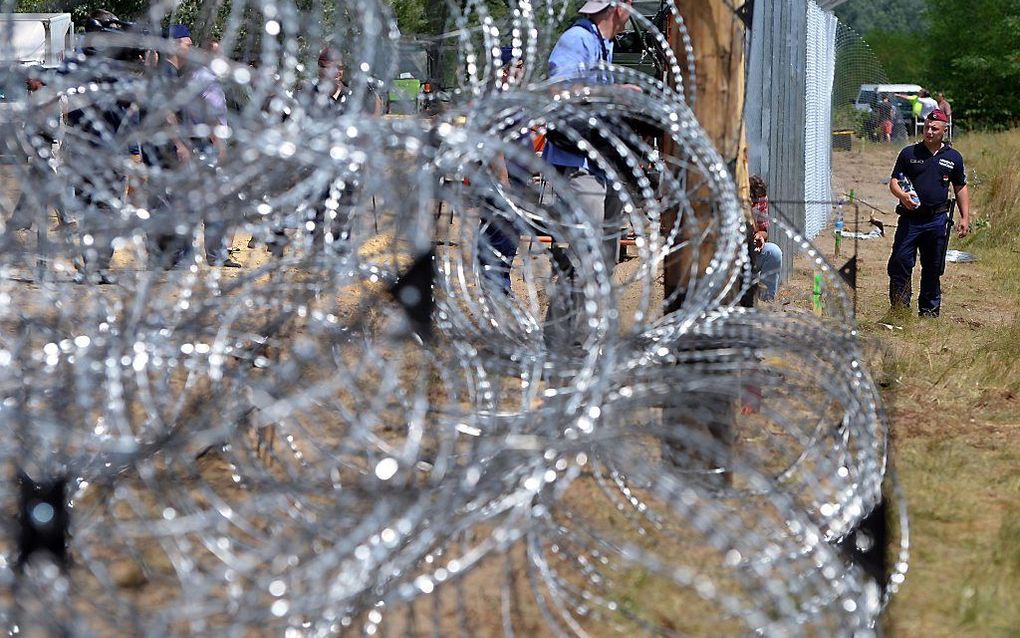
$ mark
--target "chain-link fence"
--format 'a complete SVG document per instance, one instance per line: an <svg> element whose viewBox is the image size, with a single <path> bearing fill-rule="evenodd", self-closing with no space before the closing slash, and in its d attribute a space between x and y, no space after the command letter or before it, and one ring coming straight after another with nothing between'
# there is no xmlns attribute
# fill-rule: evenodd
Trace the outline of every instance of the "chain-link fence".
<svg viewBox="0 0 1020 638"><path fill-rule="evenodd" d="M833 129L855 137L873 141L894 140L905 140L912 131L913 121L910 102L898 95L916 95L920 88L916 85L891 83L885 69L865 40L855 30L844 23L839 22L835 37L835 62L832 86L832 105ZM881 107L884 97L889 98L890 109ZM892 122L888 132L882 127L885 120Z"/></svg>
<svg viewBox="0 0 1020 638"><path fill-rule="evenodd" d="M806 82L805 151L804 155L805 175L805 219L804 232L807 237L815 237L825 225L829 209L825 201L831 199L832 110L827 108L828 96L832 93L835 63L837 52L835 45L838 21L831 12L823 10L813 2L808 2L807 7L806 46L807 50L805 70Z"/></svg>

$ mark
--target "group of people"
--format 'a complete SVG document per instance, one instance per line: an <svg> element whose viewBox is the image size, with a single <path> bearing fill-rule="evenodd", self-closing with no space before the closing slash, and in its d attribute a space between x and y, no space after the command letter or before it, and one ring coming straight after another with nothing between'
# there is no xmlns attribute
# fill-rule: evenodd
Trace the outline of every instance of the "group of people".
<svg viewBox="0 0 1020 638"><path fill-rule="evenodd" d="M166 140L135 140L126 151L142 174L171 174L183 172L211 176L232 150L226 142L229 111L228 98L215 73L190 50L195 46L189 27L176 23L165 30L164 37L172 44L158 51L134 51L132 62L157 82L153 85L168 97L186 89L194 99L163 101L177 105L164 111ZM548 78L555 83L583 85L590 90L613 79L591 71L613 62L614 38L626 29L632 7L629 1L589 0L579 8L579 18L560 36L548 59ZM593 223L602 229L602 252L610 268L618 262L624 207L619 188L611 188L605 167L582 150L559 139L547 141L541 156L553 172L561 176ZM112 240L104 230L103 215L118 207L112 182L130 182L124 171L106 166L105 171L81 171L74 186L83 214L79 224L95 239L83 248L79 278L102 283L111 281ZM146 244L150 267L170 269L189 259L193 244L190 229L180 227L174 209L192 205L169 178L150 189L135 181L134 204L152 214ZM769 209L765 179L755 175L751 180L747 222L749 228L748 245L761 301L776 299L783 256L778 244L769 241ZM523 229L502 222L498 215L485 215L480 229L479 264L486 280L507 294L510 290L510 270ZM307 107L324 118L347 111L352 93L341 52L328 46L318 54L318 77L307 86ZM146 116L137 104L115 100L101 107L67 104L66 123L86 133L96 147L108 148L110 130L122 131ZM212 207L202 215L206 263L217 267L237 268L242 265L231 256L232 228ZM526 190L532 171L512 160L499 159L497 172L502 188ZM326 221L326 206L318 205L309 221L319 247L325 234L342 235L342 220ZM501 85L508 88L519 81L524 62L508 46L502 50L503 66ZM120 29L124 23L109 11L98 10L91 15L86 31L101 32ZM555 240L552 250L561 280L572 278L572 266ZM382 99L369 87L359 108L375 116L382 114ZM266 248L279 256L288 240L286 229L277 228L268 239ZM543 204L554 205L553 192L542 189ZM351 197L358 184L345 184L341 197ZM208 57L218 55L216 42L208 43ZM533 139L526 135L518 141L530 150ZM322 204L331 196L328 191L321 194Z"/></svg>
<svg viewBox="0 0 1020 638"><path fill-rule="evenodd" d="M179 229L175 211L184 204L186 193L175 190L169 180L158 188L147 188L136 178L138 174L177 171L187 166L199 173L211 172L226 155L227 99L215 74L205 65L190 63L188 53L193 45L190 31L185 25L171 25L163 35L173 44L161 51L102 46L98 37L123 30L128 24L107 10L94 10L86 23L81 67L91 70L94 80L116 87L107 94L76 92L61 96L51 95L40 77L30 77L26 82L29 93L27 104L33 108L56 108L55 117L38 118L49 125L60 121L75 133L76 143L61 145L62 157L55 163L50 147L56 140L56 130L43 134L41 125L29 136L36 148L28 160L30 184L49 185L52 180L33 181L43 164L48 172L59 169L70 181L75 199L76 219L70 220L62 209L61 194L55 189L44 194L22 188L22 202L28 197L35 199L34 213L20 213L16 205L14 230L34 224L45 227L49 209L55 208L61 223L77 222L82 250L75 263L77 281L104 284L114 281L109 269L114 253L113 240L114 212L128 203L151 213L146 243L149 266L172 269L190 254L192 239ZM164 112L166 140L143 139L140 131L147 107L128 97L144 74L151 80L147 90L169 96L179 95L187 87L195 96ZM220 266L240 267L228 254L229 239L225 222L211 215L203 221L207 262ZM118 161L97 161L111 151L124 153Z"/></svg>
<svg viewBox="0 0 1020 638"><path fill-rule="evenodd" d="M954 226L961 238L970 232L971 209L963 156L947 141L952 119L952 109L942 92L936 100L923 88L917 96L895 96L911 101L914 116L923 123L922 140L903 149L899 155L890 180L890 191L898 199L897 212L900 217L888 266L890 303L893 308L908 308L911 303L911 275L919 255L921 263L921 278L918 308L920 317L933 318L939 316L941 305L940 278L943 272L949 239ZM629 15L630 3L590 0L580 8L581 17L560 37L549 58L549 78L555 81L583 81L586 71L612 62L613 38L623 30ZM612 266L616 261L619 221L612 188L608 192L605 172L585 154L549 142L542 156L556 171L567 178L569 185L594 221L603 224L606 256ZM768 241L769 220L766 184L760 176L752 176L750 186L752 218L747 225L753 232L748 244L764 301L774 299L778 288L783 256L778 246ZM882 104L886 105L883 132L887 141L891 141L892 106L889 95L883 95ZM500 284L508 287L509 282L503 271ZM959 222L954 224L954 208L959 210ZM910 193L903 187L910 184Z"/></svg>
<svg viewBox="0 0 1020 638"><path fill-rule="evenodd" d="M193 52L192 33L186 25L173 24L162 32L167 43L157 50L111 46L100 36L128 30L133 26L106 10L95 10L86 22L81 69L90 69L94 79L115 88L105 94L60 96L46 89L42 76L29 75L27 105L57 111L54 117L41 118L30 137L37 148L28 157L27 175L29 183L52 184L48 177L60 164L73 189L78 233L84 240L75 264L77 281L104 284L113 282L110 266L114 255L115 212L127 204L147 212L146 251L150 268L171 269L191 261L192 233L178 213L182 208L201 209L206 264L233 269L243 265L231 256L233 228L217 207L192 201L189 184L215 179L220 166L234 151L228 142L231 101L207 60L220 54L218 43L210 42L204 55ZM346 81L343 55L334 47L325 47L318 57L318 75L300 88L302 105L315 117L328 117L351 108L353 89ZM19 230L35 225L45 227L49 211L55 208L61 222L66 222L59 190L24 189L7 230ZM59 122L75 133L75 143L59 145L66 151L58 164L52 148L60 133L43 127ZM379 116L383 102L372 86L358 95L366 112ZM288 237L283 228L277 228L267 243L270 251L280 255ZM315 207L316 238L321 245L327 191ZM160 100L132 100L132 92L160 96ZM159 134L143 133L143 124L160 128ZM116 161L96 161L112 153L121 155Z"/></svg>
<svg viewBox="0 0 1020 638"><path fill-rule="evenodd" d="M606 74L592 73L602 65L613 64L614 38L626 29L632 8L630 0L588 0L579 9L579 18L563 32L551 52L548 61L548 78L553 83L584 86L587 95L598 90L598 85L612 82ZM595 225L602 230L602 254L611 268L618 263L624 205L619 189L611 187L605 166L576 146L561 138L545 140L542 157L552 171L564 178L576 200ZM770 223L766 181L761 176L753 176L750 181L750 199L746 221L749 229L748 246L756 282L748 284L757 291L759 300L770 302L776 298L782 266L782 252L778 245L768 241ZM509 294L511 284L510 265L516 254L521 229L509 225L497 215L483 216L480 236L479 259L484 275L492 285ZM573 268L554 235L552 253L557 278L568 281L573 275ZM523 63L512 55L512 48L506 47L501 51L504 68L501 86L511 86ZM532 177L521 167L509 162L502 181L505 187L525 184ZM550 313L554 319L570 310L556 308L555 300L551 300ZM543 188L542 203L553 204L555 193ZM636 85L615 86L640 92ZM532 140L526 138L521 140L527 147Z"/></svg>
<svg viewBox="0 0 1020 638"><path fill-rule="evenodd" d="M898 118L898 111L892 98L897 98L906 102L911 108L911 115L918 126L923 125L931 113L937 109L941 111L946 116L949 127L951 127L952 119L952 108L942 91L937 94L938 99L933 98L927 90L922 88L917 95L909 94L892 94L884 93L880 95L874 109L878 122L881 135L881 140L888 143L892 141L894 134L895 123Z"/></svg>

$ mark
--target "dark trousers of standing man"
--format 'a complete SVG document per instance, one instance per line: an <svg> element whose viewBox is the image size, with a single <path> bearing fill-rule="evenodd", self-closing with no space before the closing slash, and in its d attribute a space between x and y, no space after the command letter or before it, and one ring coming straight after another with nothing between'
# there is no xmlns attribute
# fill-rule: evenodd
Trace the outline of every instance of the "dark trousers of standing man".
<svg viewBox="0 0 1020 638"><path fill-rule="evenodd" d="M899 217L891 255L888 265L888 274L890 278L890 302L893 307L909 307L911 303L911 275L919 253L921 268L920 290L918 297L918 309L921 316L935 317L939 315L941 299L940 277L942 273L948 239L947 213L942 213L916 218L905 215Z"/></svg>
<svg viewBox="0 0 1020 638"><path fill-rule="evenodd" d="M204 235L206 262L211 265L222 265L230 259L229 251L231 242L231 226L224 215L230 213L219 207L210 206L203 214ZM191 139L191 144L193 163L196 171L212 180L216 180L218 159L217 150L211 142L204 139Z"/></svg>

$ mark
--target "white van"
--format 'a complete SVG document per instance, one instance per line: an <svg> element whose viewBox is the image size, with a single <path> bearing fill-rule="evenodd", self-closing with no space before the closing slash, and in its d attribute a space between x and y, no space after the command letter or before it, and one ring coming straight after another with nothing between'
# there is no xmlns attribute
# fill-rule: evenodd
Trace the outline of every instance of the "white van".
<svg viewBox="0 0 1020 638"><path fill-rule="evenodd" d="M896 103L898 101L893 98L894 94L912 95L917 96L922 88L922 86L914 84L861 84L858 95L854 103L854 108L860 111L870 112L872 108L881 98L882 94L889 94L891 99ZM903 104L896 104L902 110Z"/></svg>

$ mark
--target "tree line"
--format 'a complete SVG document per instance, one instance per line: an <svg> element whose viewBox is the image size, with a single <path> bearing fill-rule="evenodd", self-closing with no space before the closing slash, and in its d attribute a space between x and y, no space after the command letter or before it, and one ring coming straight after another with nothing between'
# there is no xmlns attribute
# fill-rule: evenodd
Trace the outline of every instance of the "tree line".
<svg viewBox="0 0 1020 638"><path fill-rule="evenodd" d="M133 21L144 17L152 3L146 0L18 0L15 7L17 12L70 12L75 24L82 25L92 11L105 8L124 20ZM447 27L446 23L450 15L449 4L444 0L382 0L390 8L402 33L416 35L438 35ZM222 29L222 18L230 14L231 0L182 0L167 19L185 23L187 18L204 18L210 21L209 25L191 24L193 28L209 27ZM503 16L507 11L506 0L488 0L486 4L494 16ZM311 9L313 0L297 0L298 9ZM336 3L324 2L320 4L327 14L336 9Z"/></svg>
<svg viewBox="0 0 1020 638"><path fill-rule="evenodd" d="M934 91L944 91L954 106L954 120L969 128L1005 128L1020 121L1020 0L970 0L966 2L939 0L854 0L837 7L837 16L864 36L891 81L922 84ZM391 8L402 33L427 37L439 35L449 29L450 6L446 0L384 0ZM82 24L90 12L103 7L128 20L144 17L151 3L144 0L18 0L18 11L45 12L70 12L76 24ZM172 16L174 20L192 25L199 43L219 35L230 12L231 0L181 0ZM257 40L262 34L253 8L241 30L239 46L249 51L257 50ZM486 0L496 18L506 14L507 0ZM298 7L310 9L314 5L335 11L338 3L297 0Z"/></svg>
<svg viewBox="0 0 1020 638"><path fill-rule="evenodd" d="M854 0L840 6L836 12L839 17L862 34L883 66L890 81L916 83L936 91L944 91L952 104L954 120L967 128L1008 128L1020 122L1020 0L969 0L965 2L948 2L943 0Z"/></svg>

